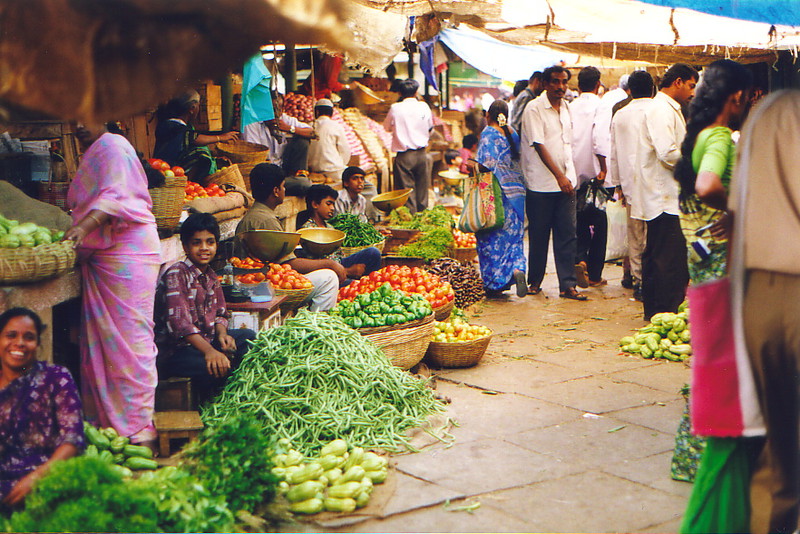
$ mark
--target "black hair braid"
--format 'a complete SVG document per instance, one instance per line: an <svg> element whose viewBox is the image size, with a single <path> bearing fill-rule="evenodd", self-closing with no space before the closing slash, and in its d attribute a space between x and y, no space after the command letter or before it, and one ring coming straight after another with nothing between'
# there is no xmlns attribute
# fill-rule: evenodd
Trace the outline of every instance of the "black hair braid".
<svg viewBox="0 0 800 534"><path fill-rule="evenodd" d="M520 154L519 149L514 141L512 133L510 127L507 125L503 125L502 129L509 145L511 153L512 160L516 161L520 159Z"/></svg>

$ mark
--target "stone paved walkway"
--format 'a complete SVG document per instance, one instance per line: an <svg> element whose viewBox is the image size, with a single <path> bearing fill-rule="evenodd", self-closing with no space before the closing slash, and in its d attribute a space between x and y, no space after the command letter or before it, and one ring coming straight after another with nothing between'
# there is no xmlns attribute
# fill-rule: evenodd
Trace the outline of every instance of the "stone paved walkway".
<svg viewBox="0 0 800 534"><path fill-rule="evenodd" d="M675 433L684 406L678 390L689 380L689 368L681 363L652 361L618 354L618 339L643 325L640 304L629 299L630 292L620 288L621 267L609 266L605 272L610 282L605 288L585 290L592 300L583 303L559 299L553 274L548 274L543 294L488 302L482 305L472 321L492 328L496 334L483 361L474 368L435 371L438 393L452 399L448 413L461 425L453 430L454 444L435 444L418 453L393 457L395 481L377 489L375 496L387 503L370 516L352 516L339 523L291 525L286 530L353 532L677 532L691 485L670 480L669 469ZM473 512L451 510L455 507L481 503Z"/></svg>

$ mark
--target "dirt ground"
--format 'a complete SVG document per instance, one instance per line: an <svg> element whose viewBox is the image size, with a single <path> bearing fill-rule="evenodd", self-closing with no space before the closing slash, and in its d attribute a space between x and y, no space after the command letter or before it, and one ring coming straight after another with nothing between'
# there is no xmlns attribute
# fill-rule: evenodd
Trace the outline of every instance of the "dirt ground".
<svg viewBox="0 0 800 534"><path fill-rule="evenodd" d="M489 326L495 333L486 355L475 368L433 370L438 394L451 399L447 415L457 422L450 443L436 442L417 453L394 456L391 462L394 467L386 484L377 487L370 505L359 514L285 526L287 531L382 532L676 532L692 485L670 479L670 461L683 405L679 390L689 379L689 368L683 363L647 360L618 353L618 339L643 325L641 307L620 284L622 268L609 264L605 273L609 286L586 290L588 303L559 299L555 274L548 273L541 295L486 301L474 309L472 322Z"/></svg>

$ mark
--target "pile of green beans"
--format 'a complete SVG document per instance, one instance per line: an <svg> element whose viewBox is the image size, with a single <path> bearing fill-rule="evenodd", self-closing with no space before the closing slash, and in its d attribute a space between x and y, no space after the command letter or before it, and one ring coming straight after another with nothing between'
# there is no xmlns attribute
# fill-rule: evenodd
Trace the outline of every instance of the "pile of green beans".
<svg viewBox="0 0 800 534"><path fill-rule="evenodd" d="M361 220L358 215L344 213L335 216L328 221L330 225L346 234L343 244L344 247L356 247L373 245L383 240L383 235L372 225Z"/></svg>
<svg viewBox="0 0 800 534"><path fill-rule="evenodd" d="M253 413L263 425L265 432L289 439L296 448L307 455L314 455L325 444L336 438L343 438L353 445L396 451L411 449L405 434L408 429L422 425L430 415L444 411L444 407L424 381L392 365L377 346L343 323L339 318L323 313L300 310L297 315L281 326L261 331L240 365L230 378L221 394L203 409L202 417L205 425L213 425L241 412Z"/></svg>

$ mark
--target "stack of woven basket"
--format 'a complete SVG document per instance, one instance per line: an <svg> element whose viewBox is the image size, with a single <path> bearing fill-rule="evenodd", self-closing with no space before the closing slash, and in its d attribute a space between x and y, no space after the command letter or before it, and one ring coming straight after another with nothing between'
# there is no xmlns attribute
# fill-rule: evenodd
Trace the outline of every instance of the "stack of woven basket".
<svg viewBox="0 0 800 534"><path fill-rule="evenodd" d="M262 145L239 140L216 143L216 150L218 154L229 159L232 163L237 164L246 190L250 193L250 172L257 164L266 162L269 151L267 147Z"/></svg>

